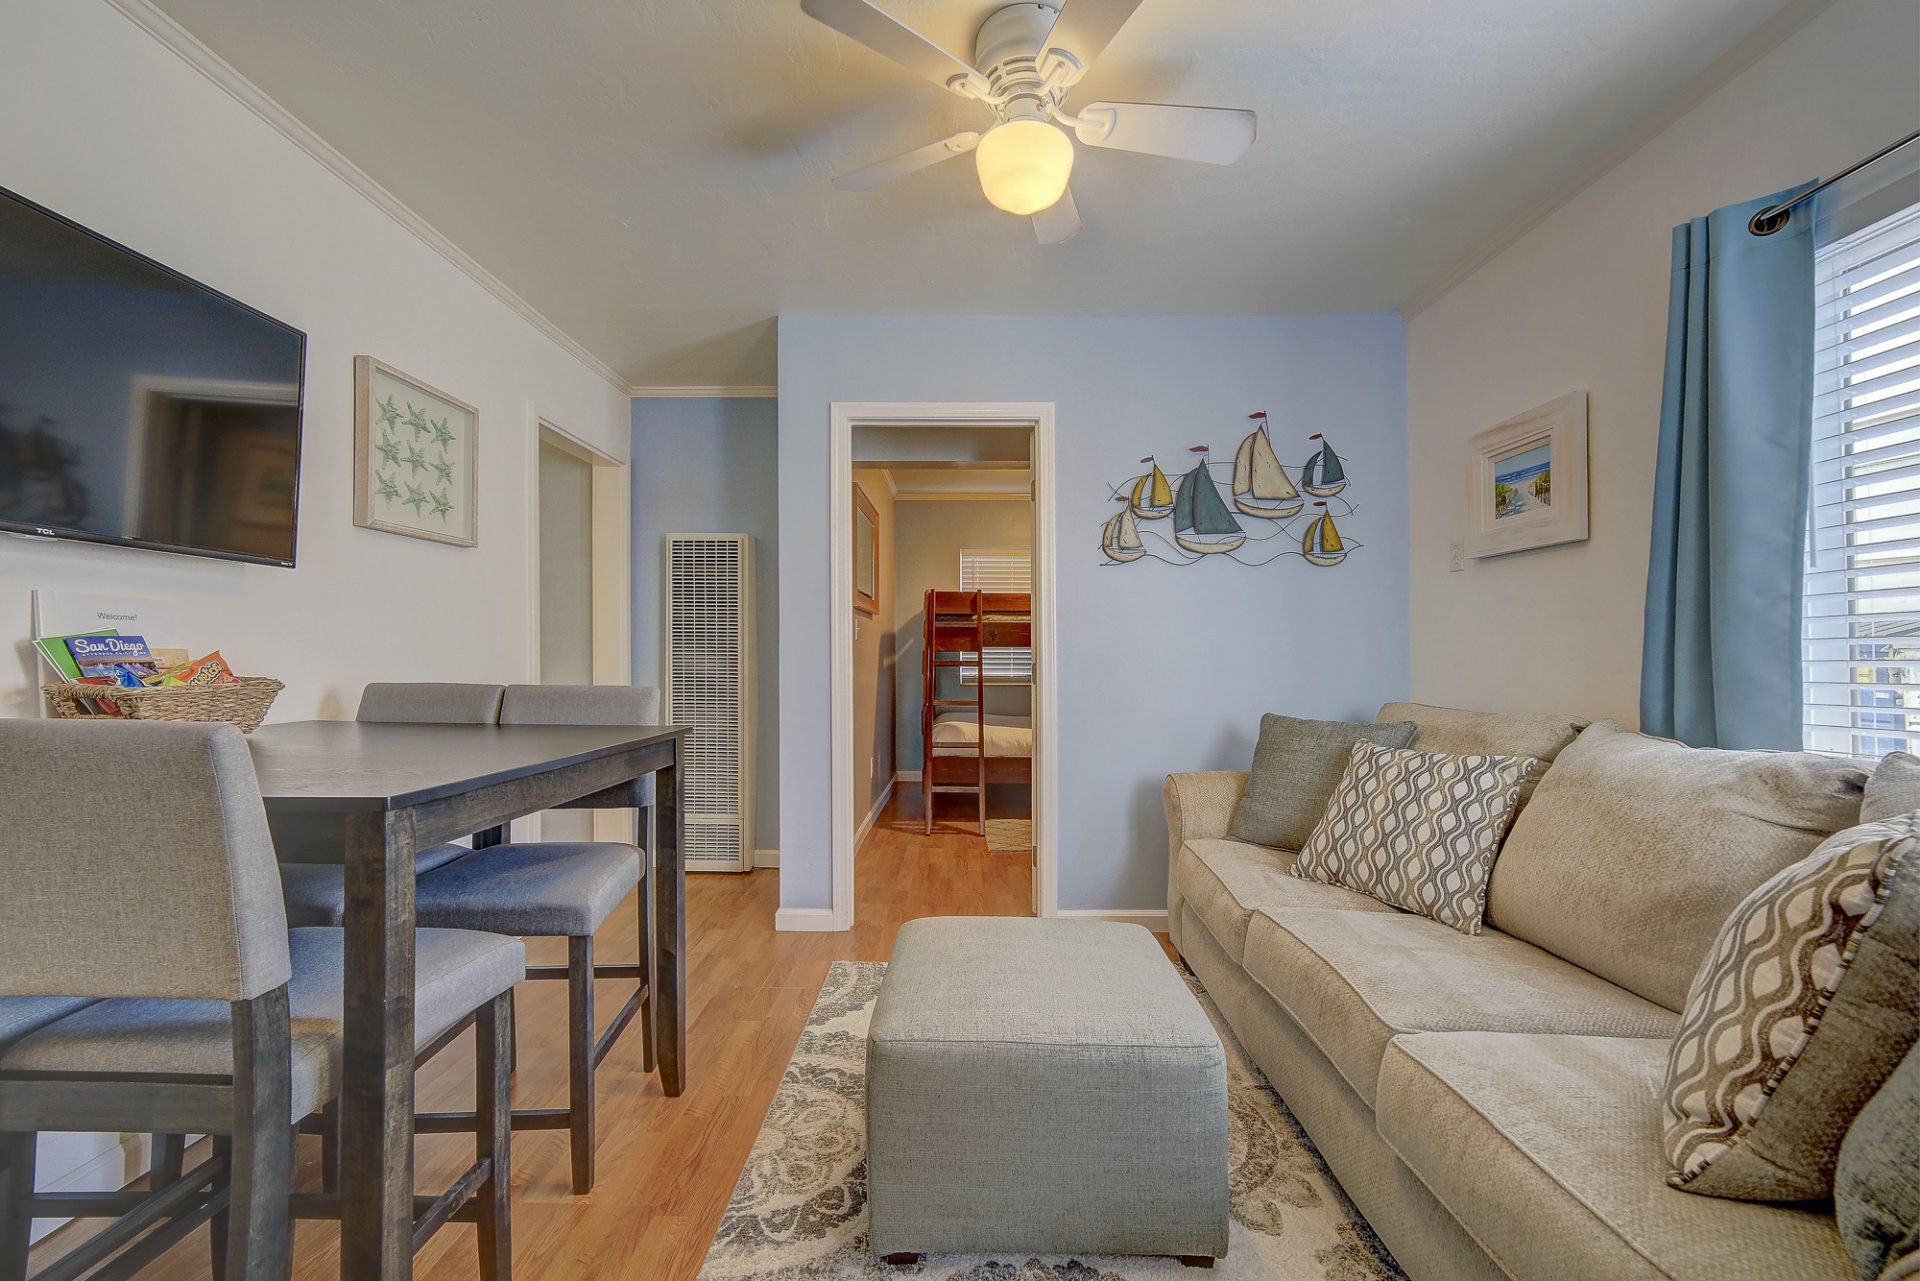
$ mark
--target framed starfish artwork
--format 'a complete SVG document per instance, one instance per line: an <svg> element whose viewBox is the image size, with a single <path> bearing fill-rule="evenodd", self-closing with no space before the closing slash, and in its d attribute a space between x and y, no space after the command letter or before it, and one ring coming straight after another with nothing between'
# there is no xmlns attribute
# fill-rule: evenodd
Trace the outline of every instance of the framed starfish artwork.
<svg viewBox="0 0 1920 1281"><path fill-rule="evenodd" d="M357 526L466 547L477 546L477 409L370 356L356 356L355 373L354 521Z"/></svg>

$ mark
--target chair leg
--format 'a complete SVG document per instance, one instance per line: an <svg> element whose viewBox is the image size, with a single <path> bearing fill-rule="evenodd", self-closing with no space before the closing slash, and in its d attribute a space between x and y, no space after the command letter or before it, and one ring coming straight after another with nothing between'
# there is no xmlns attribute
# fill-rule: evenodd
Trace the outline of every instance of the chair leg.
<svg viewBox="0 0 1920 1281"><path fill-rule="evenodd" d="M340 1127L341 1119L339 1101L335 1099L324 1106L321 1115L321 1165L320 1170L322 1190L327 1193L338 1192L340 1184Z"/></svg>
<svg viewBox="0 0 1920 1281"><path fill-rule="evenodd" d="M508 1069L510 1075L517 1073L519 1033L519 1021L517 1015L517 989L513 989L506 993L511 1016L509 1020L510 1026Z"/></svg>
<svg viewBox="0 0 1920 1281"><path fill-rule="evenodd" d="M254 999L232 1003L234 1051L234 1111L228 1208L216 1221L215 1241L224 1236L224 1275L254 1281L278 1281L290 1274L289 1201L292 1169L291 1062L288 993L284 986Z"/></svg>
<svg viewBox="0 0 1920 1281"><path fill-rule="evenodd" d="M22 1203L34 1190L36 1166L37 1132L8 1132L0 1134L0 1281L26 1281L31 1222L27 1217Z"/></svg>
<svg viewBox="0 0 1920 1281"><path fill-rule="evenodd" d="M184 1162L185 1134L154 1133L151 1137L150 1186L156 1191L176 1181L184 1175Z"/></svg>
<svg viewBox="0 0 1920 1281"><path fill-rule="evenodd" d="M512 1270L510 1218L511 1144L510 1060L513 1037L513 1006L509 995L495 998L477 1012L476 1024L476 1155L491 1162L489 1179L478 1194L478 1227L481 1281L510 1281Z"/></svg>
<svg viewBox="0 0 1920 1281"><path fill-rule="evenodd" d="M209 1229L211 1248L211 1281L226 1281L229 1275L230 1209L224 1209L215 1213L210 1220ZM216 1160L230 1160L232 1155L232 1138L222 1135L212 1137L212 1158ZM222 1176L223 1186L229 1176Z"/></svg>
<svg viewBox="0 0 1920 1281"><path fill-rule="evenodd" d="M594 1077L595 1013L592 936L569 938L569 1120L573 1189L577 1196L590 1192L594 1183L595 1093Z"/></svg>
<svg viewBox="0 0 1920 1281"><path fill-rule="evenodd" d="M643 1072L652 1073L657 1066L654 1017L655 953L653 942L653 878L651 866L653 843L653 806L644 806L637 811L637 834L642 858L641 879L637 891L637 910L638 920L637 943L647 993L638 1015L641 1023Z"/></svg>

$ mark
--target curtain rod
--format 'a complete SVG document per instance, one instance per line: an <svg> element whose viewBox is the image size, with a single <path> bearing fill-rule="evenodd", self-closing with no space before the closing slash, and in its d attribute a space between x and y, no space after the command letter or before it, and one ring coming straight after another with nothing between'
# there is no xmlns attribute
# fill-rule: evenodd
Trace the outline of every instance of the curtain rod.
<svg viewBox="0 0 1920 1281"><path fill-rule="evenodd" d="M1771 235L1787 225L1791 211L1829 187L1862 170L1920 139L1920 131L1916 131L1824 180L1787 202L1761 210L1750 219L1749 231L1756 236Z"/></svg>

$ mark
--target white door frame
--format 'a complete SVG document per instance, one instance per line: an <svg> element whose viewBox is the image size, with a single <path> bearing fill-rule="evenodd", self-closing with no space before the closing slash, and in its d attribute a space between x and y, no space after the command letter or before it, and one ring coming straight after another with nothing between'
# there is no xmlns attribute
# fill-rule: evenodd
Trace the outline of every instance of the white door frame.
<svg viewBox="0 0 1920 1281"><path fill-rule="evenodd" d="M527 681L540 682L540 593L539 448L544 441L591 464L591 671L594 684L627 685L632 683L631 657L630 484L629 463L607 454L531 409L526 473L528 486L526 531L528 596ZM613 841L632 841L633 820L626 810L593 810L595 838ZM532 829L528 836L538 836L538 815L525 820Z"/></svg>
<svg viewBox="0 0 1920 1281"><path fill-rule="evenodd" d="M835 402L830 405L829 470L832 789L832 930L850 930L854 923L855 833L852 692L852 438L856 426L994 427L1024 429L1030 431L1034 532L1033 544L1034 656L1033 717L1034 744L1033 809L1036 915L1053 917L1058 911L1057 633L1054 496L1054 405L1050 402Z"/></svg>

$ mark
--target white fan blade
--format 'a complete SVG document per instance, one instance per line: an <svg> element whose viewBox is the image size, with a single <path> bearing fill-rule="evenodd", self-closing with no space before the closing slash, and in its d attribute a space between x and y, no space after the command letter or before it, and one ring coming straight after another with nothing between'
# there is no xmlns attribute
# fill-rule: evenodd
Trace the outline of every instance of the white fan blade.
<svg viewBox="0 0 1920 1281"><path fill-rule="evenodd" d="M1067 0L1042 45L1042 50L1057 48L1070 55L1079 65L1079 75L1085 73L1139 6L1142 0Z"/></svg>
<svg viewBox="0 0 1920 1281"><path fill-rule="evenodd" d="M1076 136L1087 145L1223 165L1232 164L1244 155L1256 137L1257 119L1254 111L1160 104L1097 102L1079 111Z"/></svg>
<svg viewBox="0 0 1920 1281"><path fill-rule="evenodd" d="M1082 225L1070 187L1055 204L1033 215L1032 220L1035 233L1040 244L1047 245L1062 243L1080 232Z"/></svg>
<svg viewBox="0 0 1920 1281"><path fill-rule="evenodd" d="M871 189L886 182L973 150L981 136L978 132L966 131L943 140L874 163L833 179L833 186L841 190L862 191Z"/></svg>
<svg viewBox="0 0 1920 1281"><path fill-rule="evenodd" d="M801 7L805 13L836 31L945 88L955 89L955 81L984 88L985 81L972 67L865 0L802 0Z"/></svg>

